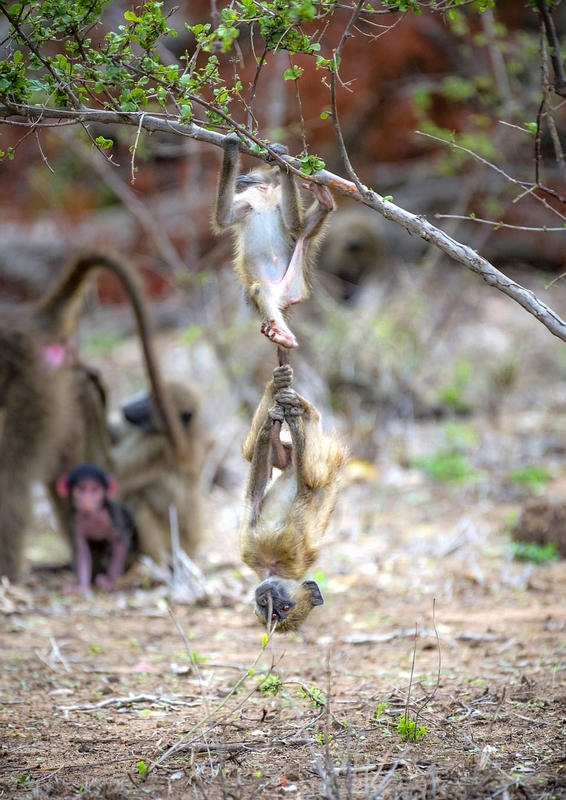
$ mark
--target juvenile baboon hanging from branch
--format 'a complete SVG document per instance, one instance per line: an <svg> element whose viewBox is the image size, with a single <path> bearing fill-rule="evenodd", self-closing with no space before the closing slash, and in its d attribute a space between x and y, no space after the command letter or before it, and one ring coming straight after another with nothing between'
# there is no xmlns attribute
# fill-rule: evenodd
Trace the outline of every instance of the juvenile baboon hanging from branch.
<svg viewBox="0 0 566 800"><path fill-rule="evenodd" d="M303 579L315 561L338 495L340 474L347 457L346 450L339 440L323 435L319 411L291 387L293 373L290 366L284 364L276 368L254 415L250 431L243 445L243 454L251 463L240 532L240 544L242 559L262 580L255 592L256 614L261 621L281 632L297 631L313 607L324 602L316 581ZM282 422L287 422L291 437L291 445L281 442L279 433ZM282 472L268 488L273 466Z"/></svg>
<svg viewBox="0 0 566 800"><path fill-rule="evenodd" d="M243 286L248 300L258 312L262 320L261 332L280 346L291 348L297 346L297 340L287 324L290 307L307 298L310 290L314 255L321 242L327 217L334 208L334 202L328 188L314 184L305 186L313 191L315 198L310 207L304 212L295 178L289 171L276 167L255 169L244 175L238 175L239 151L239 137L235 132L226 136L223 143L224 154L213 221L218 231L229 228L233 231L235 248L234 269ZM280 154L286 152L286 148L275 144L273 148Z"/></svg>

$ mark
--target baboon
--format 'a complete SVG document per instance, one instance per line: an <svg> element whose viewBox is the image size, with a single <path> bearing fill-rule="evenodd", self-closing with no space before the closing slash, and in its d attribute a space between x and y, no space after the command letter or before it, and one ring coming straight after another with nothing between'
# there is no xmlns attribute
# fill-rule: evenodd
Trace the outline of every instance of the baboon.
<svg viewBox="0 0 566 800"><path fill-rule="evenodd" d="M110 593L115 587L116 581L124 574L129 557L136 547L137 529L135 520L128 508L113 498L118 490L115 478L94 464L82 464L58 479L57 486L58 495L66 501L70 509L70 531L73 549L73 565L78 583L64 587L64 592L86 594L89 590L93 581L99 589Z"/></svg>
<svg viewBox="0 0 566 800"><path fill-rule="evenodd" d="M50 469L46 473L44 478L50 499L62 532L67 536L72 546L72 540L69 536L72 509L67 499L61 496L57 484L61 475L69 472L80 464L90 463L98 466L107 472L113 472L113 465L110 440L107 423L107 391L99 372L74 357L72 365L72 392L71 407L75 413L68 417L66 436L60 443Z"/></svg>
<svg viewBox="0 0 566 800"><path fill-rule="evenodd" d="M385 273L383 236L381 232L379 215L366 209L352 209L350 210L340 210L333 216L332 223L317 255L317 265L319 272L333 276L337 285L335 294L339 294L340 299L348 300L355 295L359 287L367 277L380 274L380 268Z"/></svg>
<svg viewBox="0 0 566 800"><path fill-rule="evenodd" d="M293 372L289 365L276 367L253 418L251 428L243 446L244 457L251 462L240 531L240 546L242 559L258 576L261 581L255 592L256 614L263 623L275 624L278 632L297 631L314 606L324 602L316 581L304 580L305 574L315 561L338 494L340 473L347 457L346 450L337 439L322 435L320 413L291 387ZM283 421L287 422L291 437L291 445L280 442L278 429ZM273 466L282 471L268 488Z"/></svg>
<svg viewBox="0 0 566 800"><path fill-rule="evenodd" d="M169 397L164 389L153 347L151 329L142 291L138 286L134 270L117 257L109 254L88 253L77 258L52 289L38 303L26 308L3 308L0 317L0 495L0 573L15 581L20 574L23 548L23 535L28 525L31 509L31 486L35 480L53 483L55 476L61 472L61 452L68 443L73 427L72 422L79 414L76 391L76 361L69 338L76 328L81 298L92 271L102 266L114 273L126 290L136 317L154 402L180 461L187 464L188 458L179 420L172 412Z"/></svg>
<svg viewBox="0 0 566 800"><path fill-rule="evenodd" d="M235 132L224 137L224 154L213 220L216 231L231 228L234 235L235 252L234 265L236 273L243 286L248 300L257 310L262 320L261 332L280 346L292 348L298 343L287 322L290 306L308 298L311 283L313 257L322 240L325 220L334 207L334 201L328 189L313 183L304 187L313 190L315 200L304 213L298 187L292 174L277 167L255 169L244 175L238 175L239 137ZM273 145L279 154L287 151L280 145Z"/></svg>
<svg viewBox="0 0 566 800"><path fill-rule="evenodd" d="M202 499L201 474L207 447L201 424L201 398L194 387L181 383L167 382L166 387L181 425L189 458L189 468L182 468L165 433L150 396L146 393L126 403L121 409L127 424L121 427L117 444L113 451L117 479L120 487L119 497L134 513L138 524L140 552L149 556L158 563L171 549L170 506L176 509L181 547L190 557L194 556L202 537Z"/></svg>

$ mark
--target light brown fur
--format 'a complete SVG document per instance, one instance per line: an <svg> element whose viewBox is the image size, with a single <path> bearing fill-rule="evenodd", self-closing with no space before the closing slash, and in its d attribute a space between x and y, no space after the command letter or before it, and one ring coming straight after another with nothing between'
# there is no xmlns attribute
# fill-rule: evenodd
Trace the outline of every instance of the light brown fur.
<svg viewBox="0 0 566 800"><path fill-rule="evenodd" d="M175 506L177 513L181 548L191 557L195 555L202 538L202 498L201 475L207 447L201 420L201 397L194 387L184 384L169 381L166 386L178 419L191 417L183 431L188 459L187 467L181 466L165 433L157 424L153 430L146 432L130 424L123 426L120 439L113 452L120 499L134 512L138 526L139 551L159 563L171 550L170 506Z"/></svg>
<svg viewBox="0 0 566 800"><path fill-rule="evenodd" d="M332 197L326 188L314 184L310 187L315 195L315 200L305 213L293 174L278 168L252 170L244 176L238 176L239 139L237 134L230 134L224 138L224 156L212 224L217 232L230 228L234 238L234 270L244 289L248 300L256 309L262 321L262 332L278 345L288 348L296 347L297 341L287 324L290 307L308 297L312 278L312 267L315 253L321 242L327 216L335 208ZM273 145L279 153L287 151L281 145Z"/></svg>
<svg viewBox="0 0 566 800"><path fill-rule="evenodd" d="M346 449L338 440L323 434L319 412L310 403L291 388L292 371L289 366L277 368L254 415L250 431L243 445L243 454L251 463L240 532L240 546L242 559L263 582L256 592L256 598L270 583L281 605L297 604L278 619L277 630L281 632L298 629L314 605L322 603L322 597L314 582L302 580L315 561L339 492L339 477L347 456ZM289 427L292 445L281 473L268 488L273 460L273 423L284 419ZM313 603L313 588L317 593L317 601Z"/></svg>
<svg viewBox="0 0 566 800"><path fill-rule="evenodd" d="M31 516L31 488L34 481L39 480L52 485L59 470L71 467L77 450L85 443L73 442L73 423L82 413L77 391L76 359L68 340L76 328L81 298L93 271L103 266L115 274L126 290L135 314L154 397L166 429L180 461L186 458L179 422L170 411L170 402L163 386L153 347L149 319L134 270L117 257L101 253L86 253L75 260L52 289L36 304L27 308L6 308L0 314L0 500L0 574L17 581L22 567L23 537ZM64 455L70 446L72 453Z"/></svg>

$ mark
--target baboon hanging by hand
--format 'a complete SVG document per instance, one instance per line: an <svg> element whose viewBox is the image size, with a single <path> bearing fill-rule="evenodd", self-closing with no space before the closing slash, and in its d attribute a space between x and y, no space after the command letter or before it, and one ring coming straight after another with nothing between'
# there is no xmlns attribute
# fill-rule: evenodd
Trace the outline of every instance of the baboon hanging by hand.
<svg viewBox="0 0 566 800"><path fill-rule="evenodd" d="M293 372L287 364L276 368L253 418L251 429L243 446L243 454L251 463L240 532L240 544L242 559L258 576L262 582L255 591L256 614L260 620L282 632L297 631L314 606L323 604L322 594L315 581L303 579L315 561L338 495L340 474L347 457L347 451L338 440L323 434L319 412L291 387ZM282 443L279 437L280 423L287 422L291 437L291 445ZM273 466L282 472L268 488Z"/></svg>

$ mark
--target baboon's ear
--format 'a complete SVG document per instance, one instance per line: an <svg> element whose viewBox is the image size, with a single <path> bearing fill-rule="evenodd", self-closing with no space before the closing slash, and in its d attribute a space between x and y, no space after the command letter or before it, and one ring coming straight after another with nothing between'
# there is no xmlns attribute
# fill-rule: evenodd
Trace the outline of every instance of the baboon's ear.
<svg viewBox="0 0 566 800"><path fill-rule="evenodd" d="M302 585L309 593L311 602L313 606L316 606L324 604L324 600L322 594L318 585L314 580L307 580L302 583Z"/></svg>

